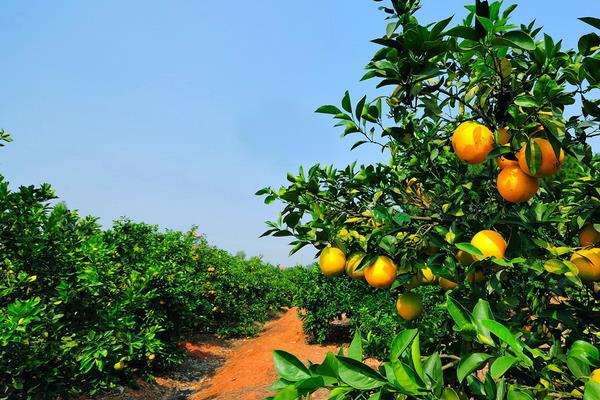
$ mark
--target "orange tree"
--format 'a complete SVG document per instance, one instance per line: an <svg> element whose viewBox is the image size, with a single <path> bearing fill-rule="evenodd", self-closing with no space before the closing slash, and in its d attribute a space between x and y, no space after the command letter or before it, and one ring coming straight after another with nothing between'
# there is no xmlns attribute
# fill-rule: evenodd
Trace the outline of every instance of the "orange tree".
<svg viewBox="0 0 600 400"><path fill-rule="evenodd" d="M389 359L377 371L362 364L361 342L355 339L347 356L330 354L323 363L306 367L288 353L275 352L275 366L281 378L273 388L280 390L275 398L296 398L323 386L330 389L332 398L486 398L491 399L574 398L600 398L599 374L591 373L600 366L600 354L596 346L600 325L598 285L600 278L600 209L600 161L594 156L588 139L599 135L600 103L594 94L600 83L600 37L595 31L580 38L576 50L568 49L532 23L517 26L508 20L516 5L506 7L500 2L477 1L460 24L452 25L452 17L432 24L421 24L414 15L420 6L418 0L394 1L381 7L389 22L383 36L372 41L381 46L368 64L363 79L373 79L384 92L374 99L361 98L354 104L346 91L340 107L326 104L316 112L332 115L347 136L358 138L351 148L371 144L389 155L389 162L341 168L319 165L288 175L289 187L260 189L266 203L279 201L285 205L278 221L268 223L267 235L293 237L292 253L309 244L317 248L323 274L332 277L345 274L397 295L397 309L407 328L418 328L424 311L422 299L413 292L414 286L439 283L441 290L447 290L446 308L455 325L446 339L424 350L432 355L422 358L417 330L403 331L392 343ZM600 20L593 17L580 18L594 31L600 28Z"/></svg>

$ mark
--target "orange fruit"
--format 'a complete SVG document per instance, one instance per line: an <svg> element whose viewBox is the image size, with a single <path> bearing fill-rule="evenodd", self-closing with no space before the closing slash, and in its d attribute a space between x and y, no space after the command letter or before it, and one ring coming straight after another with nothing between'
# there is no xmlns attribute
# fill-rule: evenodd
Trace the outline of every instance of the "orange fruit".
<svg viewBox="0 0 600 400"><path fill-rule="evenodd" d="M527 164L526 155L526 149L527 145L523 145L516 155L519 162L520 167L526 174L540 178L551 176L557 172L564 161L564 151L561 149L559 157L557 158L553 148L548 140L541 138L536 138L532 140L539 146L539 148L541 155L541 163L535 176L531 173Z"/></svg>
<svg viewBox="0 0 600 400"><path fill-rule="evenodd" d="M319 264L321 272L326 276L329 277L337 276L341 274L345 271L346 262L346 258L344 252L338 248L332 247L326 247L321 253L319 260Z"/></svg>
<svg viewBox="0 0 600 400"><path fill-rule="evenodd" d="M591 380L595 382L600 383L600 369L596 369L591 373L590 378Z"/></svg>
<svg viewBox="0 0 600 400"><path fill-rule="evenodd" d="M482 272L484 271L476 270L474 274L471 272L467 274L467 278L470 283L480 283L484 281L485 279L485 274Z"/></svg>
<svg viewBox="0 0 600 400"><path fill-rule="evenodd" d="M582 281L587 282L595 282L600 281L600 257L597 252L589 250L581 250L572 254L570 261L577 266L579 276Z"/></svg>
<svg viewBox="0 0 600 400"><path fill-rule="evenodd" d="M459 159L470 164L479 164L486 160L488 155L494 147L494 137L491 131L486 127L480 124L469 121L459 125L454 132L452 138L452 146Z"/></svg>
<svg viewBox="0 0 600 400"><path fill-rule="evenodd" d="M155 355L154 354L150 354L148 357L149 360L152 361L155 359Z"/></svg>
<svg viewBox="0 0 600 400"><path fill-rule="evenodd" d="M460 250L456 252L456 257L460 264L464 265L468 265L472 264L475 261L472 255L462 250Z"/></svg>
<svg viewBox="0 0 600 400"><path fill-rule="evenodd" d="M439 282L440 287L444 290L446 291L449 290L456 288L458 285L458 283L442 277L440 277Z"/></svg>
<svg viewBox="0 0 600 400"><path fill-rule="evenodd" d="M509 167L518 167L518 160L509 158L508 159L509 155L507 154L496 157L496 163L501 170L506 168Z"/></svg>
<svg viewBox="0 0 600 400"><path fill-rule="evenodd" d="M600 243L600 233L594 229L593 224L586 224L582 229L579 235L579 240L580 246L585 247L596 244Z"/></svg>
<svg viewBox="0 0 600 400"><path fill-rule="evenodd" d="M419 317L423 311L423 306L421 298L418 294L412 293L404 293L399 296L396 303L396 308L399 315L405 320L409 321Z"/></svg>
<svg viewBox="0 0 600 400"><path fill-rule="evenodd" d="M509 202L516 203L526 202L533 197L539 188L539 184L537 178L532 177L524 172L517 166L510 167L507 167L501 170L497 178L497 188L502 198Z"/></svg>
<svg viewBox="0 0 600 400"><path fill-rule="evenodd" d="M480 250L483 254L483 258L491 257L493 256L499 259L504 258L505 252L507 246L506 242L502 236L498 232L491 230L482 230L475 235L471 240L471 244Z"/></svg>
<svg viewBox="0 0 600 400"><path fill-rule="evenodd" d="M512 135L507 131L509 131L508 127L503 127L496 132L496 140L499 145L507 145L512 138Z"/></svg>
<svg viewBox="0 0 600 400"><path fill-rule="evenodd" d="M366 281L372 286L378 288L386 288L390 287L396 278L397 274L397 267L393 260L385 256L379 256L373 264L364 269L365 273L364 273Z"/></svg>
<svg viewBox="0 0 600 400"><path fill-rule="evenodd" d="M364 269L358 272L354 272L358 267L366 255L366 254L362 252L358 252L351 255L348 259L345 266L345 270L347 275L354 279L364 279Z"/></svg>

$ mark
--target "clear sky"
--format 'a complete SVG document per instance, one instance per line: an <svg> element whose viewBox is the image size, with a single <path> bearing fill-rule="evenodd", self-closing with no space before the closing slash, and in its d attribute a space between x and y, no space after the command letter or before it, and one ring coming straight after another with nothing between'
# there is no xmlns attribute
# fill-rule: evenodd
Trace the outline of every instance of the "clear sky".
<svg viewBox="0 0 600 400"><path fill-rule="evenodd" d="M277 205L266 206L253 193L263 186L284 184L287 171L321 162L343 166L356 159L363 163L378 160L377 150L366 147L350 152L351 140L342 140L329 118L312 113L320 104L338 104L345 89L350 89L354 99L372 91L373 82L359 83L363 67L377 48L368 41L383 34L386 24L376 2L366 0L242 1L171 0L33 1L4 0L0 9L1 50L0 127L12 133L15 142L0 150L0 171L13 185L51 183L62 200L82 213L99 216L104 225L121 216L182 231L196 224L210 242L233 252L244 250L248 255L263 254L268 261L285 265L312 262L315 250L307 248L289 260L287 239L257 238L265 229L263 221L277 217ZM562 37L571 48L579 36L593 29L575 19L581 16L600 16L599 0L522 0L514 21L527 22L535 17L555 39ZM463 17L465 0L424 0L419 19L429 22L455 14L458 20Z"/></svg>

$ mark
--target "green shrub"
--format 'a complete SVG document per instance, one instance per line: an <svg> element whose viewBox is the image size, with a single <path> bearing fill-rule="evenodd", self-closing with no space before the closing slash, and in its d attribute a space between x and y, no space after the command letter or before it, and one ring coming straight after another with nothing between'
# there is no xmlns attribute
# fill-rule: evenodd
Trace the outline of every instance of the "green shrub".
<svg viewBox="0 0 600 400"><path fill-rule="evenodd" d="M116 221L110 229L103 231L93 217L82 218L63 204L49 205L55 197L49 186L23 187L13 192L0 175L0 398L15 399L55 398L59 394L96 391L130 379L134 369L144 373L157 366L167 366L180 360L177 341L189 332L214 332L222 336L252 335L272 312L288 304L290 288L282 271L255 258L246 261L208 245L205 239L194 232L162 232L155 226L123 220Z"/></svg>

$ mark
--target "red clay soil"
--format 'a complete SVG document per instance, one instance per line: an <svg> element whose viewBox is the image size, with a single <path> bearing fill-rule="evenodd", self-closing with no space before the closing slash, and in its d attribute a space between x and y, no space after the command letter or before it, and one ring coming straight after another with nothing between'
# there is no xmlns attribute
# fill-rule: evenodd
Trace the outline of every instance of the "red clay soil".
<svg viewBox="0 0 600 400"><path fill-rule="evenodd" d="M321 362L329 350L337 354L338 346L322 346L308 343L295 307L281 314L278 318L267 322L259 335L255 338L225 341L206 335L200 335L190 341L179 343L187 352L184 363L163 377L155 377L153 382L137 381L137 388L125 387L95 397L96 400L254 400L263 399L274 394L267 389L278 379L273 367L272 350L284 350L293 354L303 361ZM326 393L317 393L311 398L315 400L328 398Z"/></svg>
<svg viewBox="0 0 600 400"><path fill-rule="evenodd" d="M259 336L241 343L235 347L221 368L217 370L208 387L190 396L189 400L228 400L232 399L247 400L259 400L273 394L268 389L277 379L272 360L272 351L276 349L286 351L295 355L304 362L308 360L319 363L324 358L328 351L337 352L337 346L323 346L308 344L295 308L287 311L281 318L268 322Z"/></svg>

